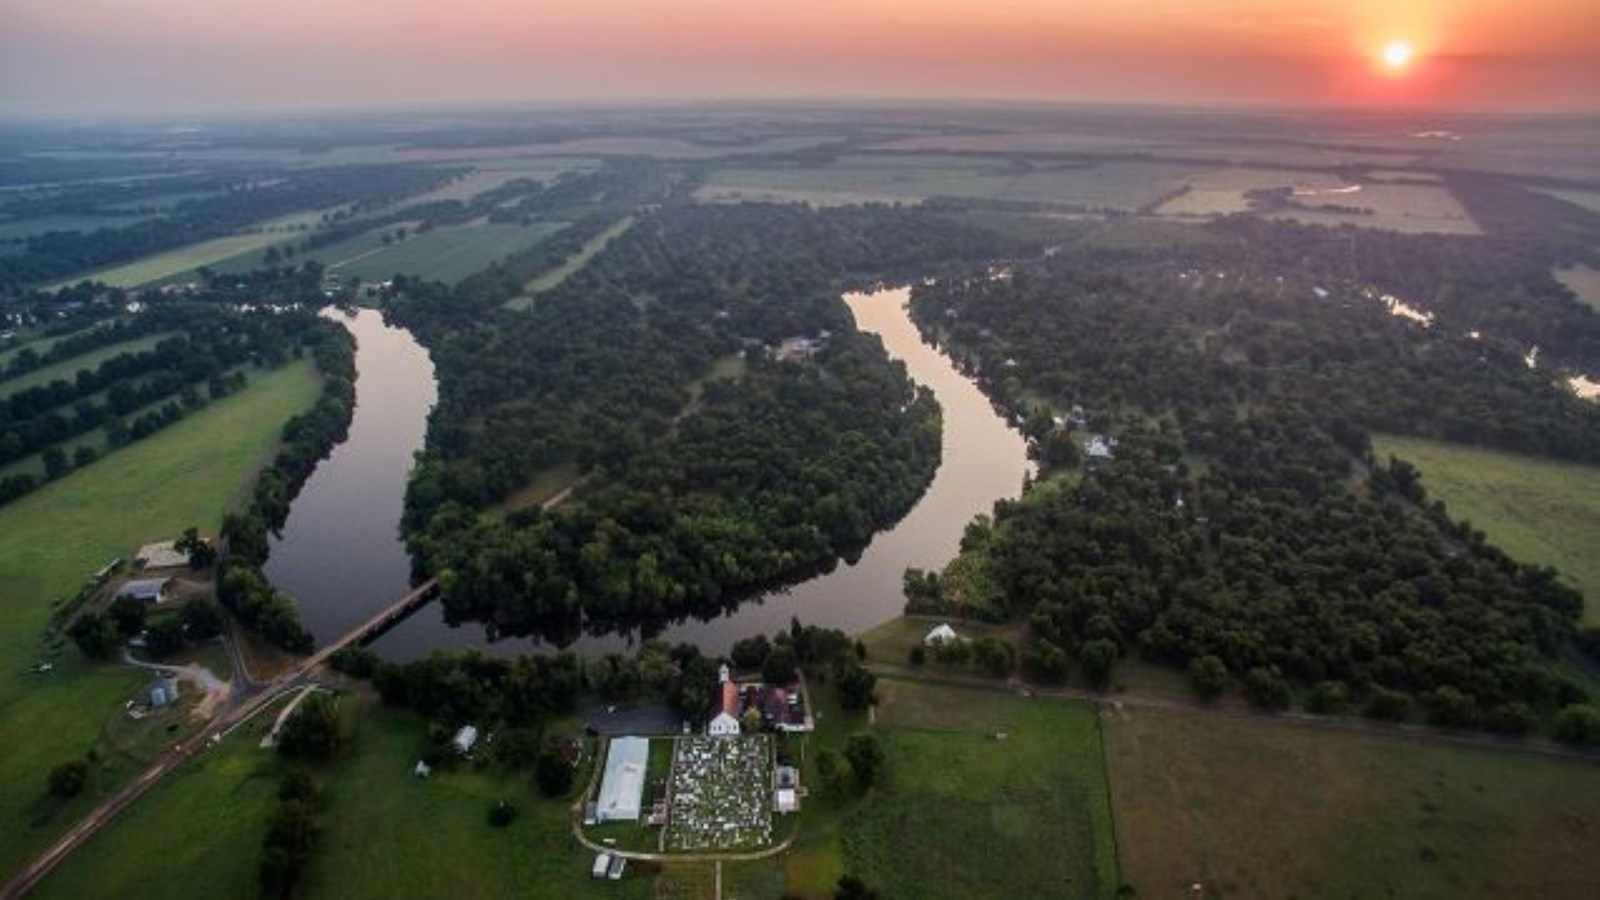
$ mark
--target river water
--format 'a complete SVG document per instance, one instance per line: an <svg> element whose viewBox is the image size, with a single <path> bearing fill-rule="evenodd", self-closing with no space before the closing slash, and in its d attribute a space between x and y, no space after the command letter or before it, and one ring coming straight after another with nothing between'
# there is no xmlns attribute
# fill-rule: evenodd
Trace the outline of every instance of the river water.
<svg viewBox="0 0 1600 900"><path fill-rule="evenodd" d="M967 523L1002 498L1016 497L1031 466L1022 436L1008 426L974 384L957 371L946 356L923 342L906 309L910 288L890 288L844 297L861 329L881 336L889 355L905 363L911 379L932 390L942 407L942 462L927 492L901 522L876 536L858 559L786 590L751 599L729 613L709 621L690 620L669 624L655 635L670 642L686 641L719 653L740 638L785 628L792 619L855 633L900 614L903 608L902 579L906 567L940 568L954 556ZM320 640L339 634L405 592L409 565L397 533L405 479L413 451L421 447L425 416L433 401L432 369L422 349L405 332L384 327L374 313L361 313L350 324L358 339L358 406L349 439L321 464L296 502L267 569L276 584L299 599L304 621ZM477 646L497 654L512 655L541 648L536 638L504 638L489 645L481 624L447 625L437 604L426 606L376 641L373 649L389 660L415 659L437 649ZM638 642L637 634L580 637L571 648L586 655L627 649Z"/></svg>

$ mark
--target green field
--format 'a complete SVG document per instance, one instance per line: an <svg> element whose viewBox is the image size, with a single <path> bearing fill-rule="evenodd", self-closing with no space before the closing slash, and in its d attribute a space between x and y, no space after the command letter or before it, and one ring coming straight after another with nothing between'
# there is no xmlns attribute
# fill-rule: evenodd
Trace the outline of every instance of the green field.
<svg viewBox="0 0 1600 900"><path fill-rule="evenodd" d="M861 155L842 157L826 165L754 168L731 167L714 171L695 196L709 202L763 201L802 202L823 206L872 202L919 202L936 196L1011 201L1134 211L1178 189L1192 167L1175 164L1123 161L1076 165L1030 166L999 158L939 156Z"/></svg>
<svg viewBox="0 0 1600 900"><path fill-rule="evenodd" d="M505 304L507 308L523 310L532 307L532 296L556 287L569 276L583 267L613 239L626 232L635 222L632 216L623 218L600 234L586 242L582 248L558 266L534 278L524 285L526 296L515 298Z"/></svg>
<svg viewBox="0 0 1600 900"><path fill-rule="evenodd" d="M1519 561L1556 567L1586 597L1584 623L1600 626L1600 505L1600 468L1413 438L1375 436L1374 451L1380 459L1395 455L1419 467L1429 496L1445 501L1452 519L1469 521L1495 544Z"/></svg>
<svg viewBox="0 0 1600 900"><path fill-rule="evenodd" d="M71 595L90 575L114 557L127 556L142 543L170 538L191 524L215 535L223 513L276 444L283 422L312 404L320 387L309 362L283 369L159 432L0 509L0 733L11 738L6 752L0 755L0 818L0 872L9 872L132 772L126 761L111 758L92 775L89 792L61 808L48 799L44 787L47 772L56 764L82 755L98 742L104 724L148 676L118 667L85 665L71 648L61 651L55 671L45 675L24 674L30 665L51 650L40 645L54 598Z"/></svg>
<svg viewBox="0 0 1600 900"><path fill-rule="evenodd" d="M1098 718L1089 705L1026 699L994 693L893 680L880 682L876 732L886 752L887 783L882 793L844 818L841 838L844 866L889 900L926 900L1041 896L1109 898L1118 886L1118 865Z"/></svg>
<svg viewBox="0 0 1600 900"><path fill-rule="evenodd" d="M338 273L357 276L367 281L381 281L399 274L429 278L453 284L512 254L536 245L563 227L565 223L537 222L525 226L514 224L485 224L444 227L413 235L398 243L384 247L378 239L376 247L362 250L352 257L342 256L344 245L337 245L315 255L327 260Z"/></svg>
<svg viewBox="0 0 1600 900"><path fill-rule="evenodd" d="M595 159L552 157L487 159L475 163L474 171L431 192L409 198L404 202L411 205L443 200L469 201L480 194L517 179L526 179L542 183L551 182L566 172L585 171L597 168L599 164Z"/></svg>
<svg viewBox="0 0 1600 900"><path fill-rule="evenodd" d="M88 352L36 370L13 379L0 381L0 399L9 397L13 394L30 388L47 384L58 379L73 382L79 370L95 368L108 359L124 353L137 353L150 350L160 341L174 336L177 332L163 332L95 349Z"/></svg>
<svg viewBox="0 0 1600 900"><path fill-rule="evenodd" d="M283 767L275 752L258 747L260 739L269 731L278 707L269 707L218 745L175 772L49 875L30 896L48 898L191 897L258 897L255 866L276 798Z"/></svg>
<svg viewBox="0 0 1600 900"><path fill-rule="evenodd" d="M1544 900L1589 900L1600 880L1600 857L1593 852L1600 827L1600 765L1314 729L1266 719L1140 710L1122 712L1104 722L1123 873L1141 897L1201 897L1246 900L1403 897L1409 900L1534 897ZM1203 885L1203 895L1188 890L1194 882Z"/></svg>
<svg viewBox="0 0 1600 900"><path fill-rule="evenodd" d="M129 213L116 215L76 215L66 214L42 216L33 218L0 221L0 242L16 241L56 231L90 232L104 228L116 229L124 227L154 216Z"/></svg>
<svg viewBox="0 0 1600 900"><path fill-rule="evenodd" d="M1297 199L1309 204L1324 202L1368 208L1373 212L1369 215L1294 209L1274 214L1275 218L1290 219L1304 223L1334 226L1344 224L1409 233L1482 234L1476 223L1456 199L1443 186L1368 182L1357 194L1306 197Z"/></svg>
<svg viewBox="0 0 1600 900"><path fill-rule="evenodd" d="M114 287L138 287L155 283L223 262L232 258L264 250L270 246L292 241L317 225L326 210L309 210L260 222L243 232L187 245L125 264L77 276L58 282L57 286L85 281L99 281Z"/></svg>
<svg viewBox="0 0 1600 900"><path fill-rule="evenodd" d="M327 775L323 838L307 876L305 897L385 900L395 897L499 898L534 890L540 898L649 897L650 873L634 866L622 882L592 881L588 872L594 857L572 841L567 803L541 798L527 773L508 774L461 764L419 781L410 771L425 740L426 724L416 716L385 710L368 701L357 715L348 716L354 736ZM504 798L517 806L521 814L510 827L497 831L486 822L490 807Z"/></svg>

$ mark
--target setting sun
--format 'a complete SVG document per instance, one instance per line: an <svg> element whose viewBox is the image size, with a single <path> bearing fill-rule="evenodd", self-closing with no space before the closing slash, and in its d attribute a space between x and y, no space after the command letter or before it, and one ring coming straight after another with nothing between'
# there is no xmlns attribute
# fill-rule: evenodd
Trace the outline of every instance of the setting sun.
<svg viewBox="0 0 1600 900"><path fill-rule="evenodd" d="M1413 59L1414 51L1408 43L1401 41L1395 41L1387 44L1382 50L1382 63L1390 72L1398 72L1407 68Z"/></svg>

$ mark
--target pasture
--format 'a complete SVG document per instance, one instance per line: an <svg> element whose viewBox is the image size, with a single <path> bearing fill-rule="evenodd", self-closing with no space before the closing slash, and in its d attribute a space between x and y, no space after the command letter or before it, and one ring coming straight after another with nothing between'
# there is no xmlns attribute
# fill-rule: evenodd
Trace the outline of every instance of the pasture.
<svg viewBox="0 0 1600 900"><path fill-rule="evenodd" d="M1377 457L1399 456L1420 468L1429 497L1444 500L1452 519L1468 521L1513 558L1526 563L1555 566L1585 597L1584 623L1600 626L1600 556L1594 549L1600 546L1600 468L1503 452L1406 437L1376 436L1372 442Z"/></svg>
<svg viewBox="0 0 1600 900"><path fill-rule="evenodd" d="M569 276L582 268L614 239L623 234L634 225L634 217L628 216L620 220L600 234L586 242L581 249L554 268L528 281L523 288L525 295L508 301L505 305L508 309L525 310L532 307L534 296L558 286Z"/></svg>
<svg viewBox="0 0 1600 900"><path fill-rule="evenodd" d="M107 360L124 353L139 353L151 350L162 340L175 336L178 332L161 332L94 349L87 352L35 370L12 379L0 380L0 399L6 398L18 392L34 387L46 385L58 379L72 383L78 371L87 369L91 371ZM48 345L41 343L39 349L47 349Z"/></svg>
<svg viewBox="0 0 1600 900"><path fill-rule="evenodd" d="M1546 188L1534 188L1536 191L1580 207L1591 212L1600 213L1600 191L1594 190Z"/></svg>
<svg viewBox="0 0 1600 900"><path fill-rule="evenodd" d="M382 244L330 266L334 271L372 281L386 280L397 274L421 277L453 284L486 268L494 262L539 243L563 227L563 223L537 222L527 225L486 223L438 228L410 235L404 240L386 246ZM330 257L344 245L337 245L318 254Z"/></svg>
<svg viewBox="0 0 1600 900"><path fill-rule="evenodd" d="M771 200L825 206L871 202L916 203L935 197L1007 201L1121 211L1136 211L1181 187L1181 178L1191 166L1133 161L1086 163L1029 164L1001 158L885 154L842 156L827 165L768 167L730 167L714 171L695 196L705 202L738 202L742 200Z"/></svg>
<svg viewBox="0 0 1600 900"><path fill-rule="evenodd" d="M1600 858L1592 852L1600 818L1600 768L1590 763L1321 730L1264 718L1142 710L1121 712L1105 720L1106 746L1124 877L1144 897L1190 896L1190 885L1200 883L1205 897L1238 900L1404 897L1410 900L1533 897L1555 900L1590 898L1600 875Z"/></svg>
<svg viewBox="0 0 1600 900"><path fill-rule="evenodd" d="M0 242L22 241L30 237L59 231L74 232L91 232L104 228L121 228L155 216L133 213L109 215L83 214L79 215L61 214L19 219L0 220Z"/></svg>
<svg viewBox="0 0 1600 900"><path fill-rule="evenodd" d="M128 669L88 664L72 648L43 647L41 639L55 599L72 595L97 568L145 543L172 537L191 525L215 535L222 517L276 445L283 422L312 405L320 386L309 362L280 370L172 426L0 508L0 639L0 734L29 736L12 744L0 758L0 782L11 787L0 795L0 871L10 871L135 771L128 761L108 756L92 771L89 790L66 805L47 799L44 779L54 765L81 756L99 742L103 724L148 676ZM56 670L44 675L24 674L42 656L55 656Z"/></svg>
<svg viewBox="0 0 1600 900"><path fill-rule="evenodd" d="M407 206L443 200L469 201L481 194L518 179L532 180L542 184L551 182L567 172L586 171L596 169L599 164L595 159L552 157L485 159L474 165L474 171L430 192L408 198L405 202Z"/></svg>
<svg viewBox="0 0 1600 900"><path fill-rule="evenodd" d="M53 287L89 280L102 282L110 286L130 288L150 285L233 259L262 251L271 246L290 242L316 226L324 214L333 210L309 210L259 222L234 234L190 244L127 263L63 280Z"/></svg>
<svg viewBox="0 0 1600 900"><path fill-rule="evenodd" d="M1217 216L1249 211L1251 205L1245 195L1248 191L1286 187L1297 189L1326 190L1342 187L1346 182L1332 173L1260 168L1224 167L1197 172L1182 179L1188 191L1161 204L1155 211L1158 215L1184 218Z"/></svg>
<svg viewBox="0 0 1600 900"><path fill-rule="evenodd" d="M887 900L926 900L1038 896L1042 890L1056 897L1110 898L1120 883L1099 726L1094 709L1085 704L1027 699L990 692L888 680L879 682L880 703L875 731L886 753L886 783L873 797L843 817L840 839L844 869L862 878Z"/></svg>
<svg viewBox="0 0 1600 900"><path fill-rule="evenodd" d="M1373 211L1368 215L1316 210L1289 209L1272 215L1276 218L1333 226L1344 224L1409 233L1482 234L1480 229L1465 209L1444 187L1435 185L1366 182L1359 193L1333 195L1325 200L1317 197L1299 198L1307 203L1328 202L1365 208Z"/></svg>

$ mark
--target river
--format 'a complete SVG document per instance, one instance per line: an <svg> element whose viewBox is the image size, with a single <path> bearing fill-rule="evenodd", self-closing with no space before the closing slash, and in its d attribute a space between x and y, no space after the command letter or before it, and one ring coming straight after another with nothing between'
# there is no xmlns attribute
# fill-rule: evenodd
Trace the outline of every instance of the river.
<svg viewBox="0 0 1600 900"><path fill-rule="evenodd" d="M903 608L902 579L906 567L940 568L954 556L967 523L1002 498L1017 496L1031 467L1022 435L1009 427L975 385L957 371L947 357L922 341L906 307L910 289L901 287L844 296L860 329L879 335L891 356L904 362L912 379L932 390L942 407L942 462L928 490L901 522L874 537L857 560L788 589L753 599L711 621L688 620L667 625L657 636L670 642L691 641L709 652L723 652L737 639L786 627L792 619L856 633L900 614ZM383 327L374 313L361 313L351 325L358 338L358 406L349 438L320 466L297 501L267 569L276 584L299 599L305 624L320 638L335 636L404 592L409 567L397 534L404 480L412 451L420 447L424 419L433 401L431 364L408 334ZM429 605L375 641L374 650L391 660L415 659L436 649L478 646L497 654L514 654L539 648L536 638L505 638L488 645L481 624L449 626L437 605ZM627 649L638 641L636 634L580 638L571 648L586 655Z"/></svg>

